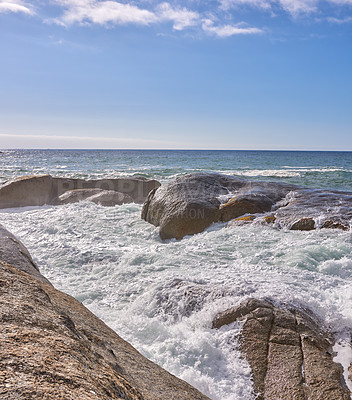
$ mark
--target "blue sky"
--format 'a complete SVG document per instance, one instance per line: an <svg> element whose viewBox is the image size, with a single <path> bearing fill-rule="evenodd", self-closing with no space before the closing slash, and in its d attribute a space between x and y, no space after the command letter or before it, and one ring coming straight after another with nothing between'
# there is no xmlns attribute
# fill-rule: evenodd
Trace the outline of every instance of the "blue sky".
<svg viewBox="0 0 352 400"><path fill-rule="evenodd" d="M166 1L30 0L0 1L0 148L138 148L352 150L352 0L194 0Z"/></svg>

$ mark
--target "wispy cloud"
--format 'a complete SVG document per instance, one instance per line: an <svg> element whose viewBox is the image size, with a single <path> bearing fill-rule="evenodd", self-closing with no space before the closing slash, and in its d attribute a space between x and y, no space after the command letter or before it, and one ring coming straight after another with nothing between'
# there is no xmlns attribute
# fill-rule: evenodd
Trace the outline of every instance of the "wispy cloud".
<svg viewBox="0 0 352 400"><path fill-rule="evenodd" d="M141 25L148 25L157 21L156 15L152 12L130 4L121 3L114 1L76 0L57 0L56 3L62 6L65 10L62 16L54 20L56 23L67 26L77 23L82 24L92 23L101 25L116 24L127 24L131 23Z"/></svg>
<svg viewBox="0 0 352 400"><path fill-rule="evenodd" d="M225 10L229 10L229 9L238 7L242 5L246 5L257 8L262 9L271 9L271 4L270 0L220 0L220 7Z"/></svg>
<svg viewBox="0 0 352 400"><path fill-rule="evenodd" d="M241 23L234 25L229 25L215 26L213 20L205 19L202 24L202 29L206 32L210 33L222 38L229 37L235 35L254 34L258 34L263 33L263 30L253 27L246 27Z"/></svg>
<svg viewBox="0 0 352 400"><path fill-rule="evenodd" d="M14 13L25 13L23 14L33 15L34 13L31 6L22 1L18 0L9 0L7 1L0 1L0 13L7 13L11 12Z"/></svg>
<svg viewBox="0 0 352 400"><path fill-rule="evenodd" d="M219 0L221 8L225 10L228 10L232 8L237 8L241 6L247 6L265 10L271 10L279 8L290 14L295 17L301 14L305 14L310 13L317 11L318 0ZM329 0L332 1L352 1L352 0Z"/></svg>
<svg viewBox="0 0 352 400"><path fill-rule="evenodd" d="M339 18L333 17L329 17L328 16L327 21L332 23L341 24L352 23L352 17Z"/></svg>
<svg viewBox="0 0 352 400"><path fill-rule="evenodd" d="M190 30L196 33L202 32L220 38L225 38L237 35L255 35L265 33L264 29L235 21L242 8L255 8L257 12L262 12L276 16L285 13L296 19L302 16L308 16L312 14L320 14L320 20L337 24L343 24L352 22L352 16L339 17L338 11L341 7L352 6L352 0L216 0L200 2L199 0L146 0L142 1L128 0L50 0L50 4L56 4L58 14L49 20L42 18L47 22L55 23L67 27L74 25L98 25L108 27L123 25L132 25L147 26L167 24L171 24L173 31L181 31ZM34 14L33 0L0 0L0 13L22 13L30 15ZM337 13L327 17L322 10L322 2L328 3L336 9ZM36 0L38 14L45 13L45 2ZM311 21L317 21L316 17Z"/></svg>
<svg viewBox="0 0 352 400"><path fill-rule="evenodd" d="M126 24L149 25L159 23L171 22L175 31L182 31L188 28L195 28L214 35L221 38L242 34L255 34L262 33L262 29L256 28L244 27L240 24L233 25L229 24L217 26L212 19L206 18L200 13L181 6L173 6L167 2L158 3L153 9L144 9L135 5L113 1L83 0L56 0L56 3L64 8L64 12L60 17L53 20L55 23L67 26L74 24L120 25ZM255 1L263 1L261 0L252 0Z"/></svg>

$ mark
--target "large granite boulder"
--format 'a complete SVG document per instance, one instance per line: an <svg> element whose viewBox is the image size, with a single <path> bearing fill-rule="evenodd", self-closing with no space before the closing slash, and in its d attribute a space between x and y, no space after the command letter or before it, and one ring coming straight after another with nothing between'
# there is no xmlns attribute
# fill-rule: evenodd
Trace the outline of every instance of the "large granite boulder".
<svg viewBox="0 0 352 400"><path fill-rule="evenodd" d="M292 188L287 185L270 185L264 182L258 183L247 181L236 177L217 174L191 174L179 178L150 192L142 210L142 218L160 228L160 235L162 239L176 238L180 239L185 236L201 232L214 222L227 221L245 214L260 213L271 210L272 205L284 197ZM221 200L227 198L228 201L222 204Z"/></svg>
<svg viewBox="0 0 352 400"><path fill-rule="evenodd" d="M254 387L258 395L257 400L349 400L351 395L344 381L341 365L334 362L332 353L333 337L314 314L307 310L298 309L293 307L279 307L268 301L249 299L238 306L229 309L217 315L213 322L213 327L218 329L237 320L243 320L244 324L241 332L240 345L252 369Z"/></svg>
<svg viewBox="0 0 352 400"><path fill-rule="evenodd" d="M75 197L76 201L84 199L83 191L88 189L95 190L113 191L124 194L124 198L120 195L105 194L105 198L110 196L110 200L105 200L109 205L113 203L120 204L117 200L118 197L129 202L143 203L146 199L149 192L154 189L160 186L160 183L154 180L134 177L128 178L89 180L66 178L56 178L49 175L43 175L39 176L23 176L7 182L0 187L0 208L7 208L27 206L40 206L46 204L61 204L60 197L67 192L77 190L81 190L80 194ZM70 202L75 200L73 195ZM105 202L102 198L101 203Z"/></svg>
<svg viewBox="0 0 352 400"><path fill-rule="evenodd" d="M263 182L262 184L267 190L258 189L253 183L236 177L217 174L191 174L179 178L150 192L142 210L142 218L160 228L160 235L162 239L176 238L180 239L185 236L201 232L213 223L221 221L228 221L241 215L249 213L268 211L274 203L286 195L290 189L287 185L283 185L275 191ZM229 201L222 205L221 200L227 196Z"/></svg>
<svg viewBox="0 0 352 400"><path fill-rule="evenodd" d="M232 176L202 173L183 176L150 192L143 206L142 213L142 218L148 222L159 227L159 232L162 239L168 239L172 238L181 239L185 236L202 232L214 222L226 222L241 217L246 217L254 223L271 223L276 227L282 227L294 230L309 230L319 228L331 228L348 230L352 220L352 193L346 192L314 190L276 182L250 181Z"/></svg>
<svg viewBox="0 0 352 400"><path fill-rule="evenodd" d="M8 208L26 206L40 206L46 204L50 204L52 197L53 178L49 175L39 175L37 176L22 176L5 183L0 188L0 208Z"/></svg>
<svg viewBox="0 0 352 400"><path fill-rule="evenodd" d="M7 251L0 253L0 398L4 400L21 399L101 400L112 399L143 400L210 400L191 386L167 372L144 357L75 299L57 290L44 279L36 268L22 268L23 259L13 257L7 258ZM0 250L5 242L0 240ZM13 265L1 260L11 261Z"/></svg>

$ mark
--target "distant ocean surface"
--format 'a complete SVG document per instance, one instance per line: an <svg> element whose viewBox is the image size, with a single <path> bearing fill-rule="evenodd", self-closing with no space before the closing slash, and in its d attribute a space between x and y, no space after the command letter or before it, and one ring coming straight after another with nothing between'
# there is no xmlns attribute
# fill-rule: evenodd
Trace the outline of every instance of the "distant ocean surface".
<svg viewBox="0 0 352 400"><path fill-rule="evenodd" d="M352 327L352 232L325 229L306 232L273 229L267 226L249 225L224 228L224 224L215 224L204 232L182 240L160 241L157 228L140 219L141 205L131 204L109 208L85 202L75 204L0 210L0 222L21 239L28 248L44 274L55 286L78 299L143 354L169 371L190 383L214 400L251 400L255 398L248 364L239 353L237 335L241 327L240 322L216 331L211 329L211 322L216 313L249 297L265 298L311 308L332 328L340 344L340 357L347 363L352 357L346 344L348 332ZM98 150L3 150L0 154L0 183L21 175L49 173L54 176L89 178L113 178L123 176L140 176L156 179L163 183L190 172L216 172L239 176L245 179L286 182L306 187L352 191L352 152L224 151ZM186 296L176 283L183 280L191 295ZM195 312L189 313L190 303L196 304ZM193 299L192 293L201 293Z"/></svg>

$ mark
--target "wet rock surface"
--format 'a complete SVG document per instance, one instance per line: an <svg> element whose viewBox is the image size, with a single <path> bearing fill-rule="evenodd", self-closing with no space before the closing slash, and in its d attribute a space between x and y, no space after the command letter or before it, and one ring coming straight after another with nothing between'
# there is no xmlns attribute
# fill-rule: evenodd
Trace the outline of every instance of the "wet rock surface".
<svg viewBox="0 0 352 400"><path fill-rule="evenodd" d="M5 400L21 399L25 400L34 399L91 400L95 399L160 400L204 400L208 398L186 383L172 375L145 358L76 300L30 275L32 271L24 272L4 261L0 261L0 399Z"/></svg>
<svg viewBox="0 0 352 400"><path fill-rule="evenodd" d="M143 178L125 178L111 179L89 180L65 178L56 178L49 175L36 176L23 176L7 182L0 187L0 208L7 208L29 206L40 206L46 204L60 204L66 200L65 196L61 198L66 192L78 190L76 193L71 193L71 198L69 202L80 201L86 199L84 191L90 189L93 191L91 197L94 191L111 191L120 193L120 195L105 194L105 198L110 196L110 201L101 199L102 204L105 200L108 204L114 203L119 204L117 197L128 202L132 201L138 203L143 203L146 199L150 191L160 186L160 182ZM122 199L121 194L125 195Z"/></svg>
<svg viewBox="0 0 352 400"><path fill-rule="evenodd" d="M320 228L336 228L346 230L350 228L352 217L352 193L302 188L292 185L273 182L253 182L232 176L200 173L202 174L192 174L177 178L173 181L151 191L143 205L142 218L148 222L159 227L159 232L162 239L168 239L172 238L181 239L185 236L202 232L213 223L230 221L237 218L254 215L253 222L264 222L272 224L276 227L298 230L308 230Z"/></svg>
<svg viewBox="0 0 352 400"><path fill-rule="evenodd" d="M308 310L303 310L291 307L279 307L268 301L249 299L235 307L231 308L217 315L213 321L213 327L218 329L237 320L244 320L240 341L241 350L247 358L252 370L254 386L260 400L350 400L350 392L343 381L342 367L333 361L332 349L333 337L317 318L317 317Z"/></svg>

